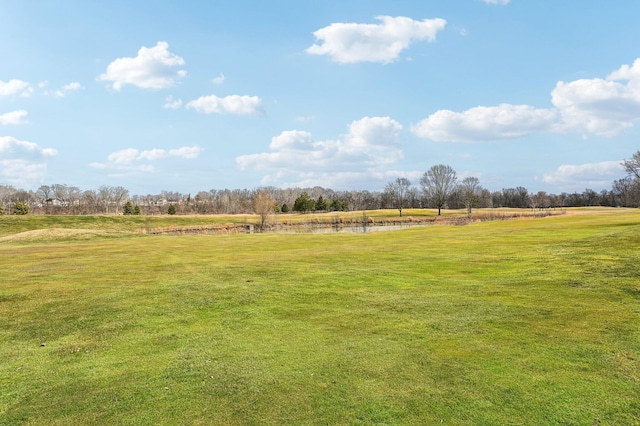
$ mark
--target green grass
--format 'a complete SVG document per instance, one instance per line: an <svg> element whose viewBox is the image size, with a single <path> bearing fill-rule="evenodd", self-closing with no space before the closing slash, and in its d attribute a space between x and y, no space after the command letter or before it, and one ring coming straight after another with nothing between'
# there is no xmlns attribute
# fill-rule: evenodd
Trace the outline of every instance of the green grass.
<svg viewBox="0 0 640 426"><path fill-rule="evenodd" d="M476 223L465 226L435 226L372 234L190 236L142 235L133 233L89 234L83 240L62 237L0 242L0 424L58 425L79 424L278 424L481 424L631 425L640 423L640 211L611 210L536 219ZM140 223L121 217L47 218L27 217L7 225L0 217L0 235L48 227L132 232ZM200 224L208 218L184 218Z"/></svg>

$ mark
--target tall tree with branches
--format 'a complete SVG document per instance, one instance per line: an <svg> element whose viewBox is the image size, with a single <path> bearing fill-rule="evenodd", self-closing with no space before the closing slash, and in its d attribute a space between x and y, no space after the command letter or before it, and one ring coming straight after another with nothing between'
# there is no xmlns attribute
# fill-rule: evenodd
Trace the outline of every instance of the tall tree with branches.
<svg viewBox="0 0 640 426"><path fill-rule="evenodd" d="M440 217L442 206L443 208L449 196L456 188L457 178L455 170L451 167L443 164L439 164L431 167L428 171L424 173L420 181L424 196L427 200L438 209L438 214Z"/></svg>
<svg viewBox="0 0 640 426"><path fill-rule="evenodd" d="M477 177L471 177L471 176L463 179L459 186L460 195L467 211L469 218L472 214L472 209L477 206L482 188Z"/></svg>
<svg viewBox="0 0 640 426"><path fill-rule="evenodd" d="M640 180L640 151L635 152L630 160L624 160L622 164L629 176L637 180Z"/></svg>
<svg viewBox="0 0 640 426"><path fill-rule="evenodd" d="M386 186L384 191L389 197L392 201L394 205L399 211L400 218L402 214L403 209L406 204L410 189L412 183L406 178L397 178L393 181L389 182Z"/></svg>

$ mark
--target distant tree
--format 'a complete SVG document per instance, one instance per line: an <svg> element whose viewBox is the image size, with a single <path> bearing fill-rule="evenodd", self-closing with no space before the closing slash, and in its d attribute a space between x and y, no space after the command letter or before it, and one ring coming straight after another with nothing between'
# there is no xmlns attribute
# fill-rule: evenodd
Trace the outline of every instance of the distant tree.
<svg viewBox="0 0 640 426"><path fill-rule="evenodd" d="M4 207L1 203L0 205L0 216L3 216L5 214Z"/></svg>
<svg viewBox="0 0 640 426"><path fill-rule="evenodd" d="M479 183L479 179L476 177L467 177L462 180L459 186L459 190L462 201L467 211L468 216L472 216L472 209L477 206L481 196L482 188Z"/></svg>
<svg viewBox="0 0 640 426"><path fill-rule="evenodd" d="M321 195L320 195L315 203L315 210L319 211L323 211L327 210L328 206L328 204Z"/></svg>
<svg viewBox="0 0 640 426"><path fill-rule="evenodd" d="M444 206L448 197L455 188L457 180L456 173L454 169L447 165L440 164L431 167L428 171L424 173L420 181L424 196L427 200L438 209L438 215L441 215L441 210Z"/></svg>
<svg viewBox="0 0 640 426"><path fill-rule="evenodd" d="M115 212L117 215L119 211L119 207L124 199L128 198L129 194L128 190L121 186L115 186L117 187L112 187L112 195L113 201L115 205Z"/></svg>
<svg viewBox="0 0 640 426"><path fill-rule="evenodd" d="M612 185L612 189L618 205L626 207L637 206L640 199L640 183L628 176L621 179L614 181Z"/></svg>
<svg viewBox="0 0 640 426"><path fill-rule="evenodd" d="M124 204L123 211L123 215L133 215L134 206L133 205L131 201L129 200Z"/></svg>
<svg viewBox="0 0 640 426"><path fill-rule="evenodd" d="M549 207L550 203L550 198L545 191L540 191L535 194L533 194L529 197L530 201L530 205L533 210L538 209L545 209Z"/></svg>
<svg viewBox="0 0 640 426"><path fill-rule="evenodd" d="M391 201L395 208L399 209L399 216L402 217L402 211L404 207L407 202L407 198L409 194L411 183L408 179L403 177L404 178L397 178L393 181L389 182L385 187L384 192Z"/></svg>
<svg viewBox="0 0 640 426"><path fill-rule="evenodd" d="M315 201L309 197L308 192L304 192L295 200L293 210L299 212L307 212L315 210Z"/></svg>
<svg viewBox="0 0 640 426"><path fill-rule="evenodd" d="M133 211L133 215L141 215L141 210L139 205L135 205Z"/></svg>
<svg viewBox="0 0 640 426"><path fill-rule="evenodd" d="M637 180L640 180L640 151L635 152L630 160L624 160L622 164L629 176Z"/></svg>
<svg viewBox="0 0 640 426"><path fill-rule="evenodd" d="M37 197L39 198L41 203L45 208L45 214L48 214L51 201L51 197L52 191L50 186L46 185L41 185L36 192Z"/></svg>
<svg viewBox="0 0 640 426"><path fill-rule="evenodd" d="M14 205L13 210L14 215L27 215L29 212L29 206L25 203L21 201L17 201Z"/></svg>
<svg viewBox="0 0 640 426"><path fill-rule="evenodd" d="M286 203L282 205L281 210L282 213L287 213L289 212L289 208Z"/></svg>
<svg viewBox="0 0 640 426"><path fill-rule="evenodd" d="M172 204L170 205L169 205L167 213L170 215L175 215L176 213L176 209L174 205Z"/></svg>
<svg viewBox="0 0 640 426"><path fill-rule="evenodd" d="M329 209L331 211L347 211L348 209L348 202L343 200L337 199L336 199L331 202Z"/></svg>
<svg viewBox="0 0 640 426"><path fill-rule="evenodd" d="M271 197L269 193L265 191L260 191L255 196L253 204L254 208L254 212L260 216L260 228L264 228L267 220L268 216L274 213L276 204L275 200Z"/></svg>

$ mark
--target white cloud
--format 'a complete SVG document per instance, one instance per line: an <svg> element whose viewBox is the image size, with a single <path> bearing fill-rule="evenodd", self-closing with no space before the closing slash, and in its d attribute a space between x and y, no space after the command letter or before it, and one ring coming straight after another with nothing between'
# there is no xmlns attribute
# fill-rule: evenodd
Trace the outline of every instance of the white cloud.
<svg viewBox="0 0 640 426"><path fill-rule="evenodd" d="M140 150L133 148L129 148L114 152L108 155L106 163L90 163L91 167L99 169L105 169L125 171L131 172L135 171L142 172L151 172L155 171L154 166L147 163L159 160L174 157L188 159L195 159L205 150L198 146L194 146L188 147L186 146L175 149L168 150L162 149Z"/></svg>
<svg viewBox="0 0 640 426"><path fill-rule="evenodd" d="M45 92L45 94L59 98L63 98L68 94L72 92L85 89L80 83L76 82L72 82L63 86L59 89L54 91L49 91ZM39 83L39 87L44 87L43 83Z"/></svg>
<svg viewBox="0 0 640 426"><path fill-rule="evenodd" d="M612 73L605 79L582 79L567 83L563 82L558 83L552 93L552 104L562 111L563 123L567 131L606 136L614 136L633 126L635 122L640 121L640 59L637 59L632 66L625 65Z"/></svg>
<svg viewBox="0 0 640 426"><path fill-rule="evenodd" d="M183 101L180 99L174 100L173 96L168 96L165 101L165 103L162 108L169 109L175 109L173 110L179 109L182 105Z"/></svg>
<svg viewBox="0 0 640 426"><path fill-rule="evenodd" d="M4 114L0 114L0 125L16 125L25 124L28 122L22 119L28 115L27 111L23 110L15 110L17 111L12 111Z"/></svg>
<svg viewBox="0 0 640 426"><path fill-rule="evenodd" d="M57 150L50 148L43 148L35 143L27 141L22 141L10 136L0 137L0 153L5 157L14 155L18 157L27 155L32 158L37 157L52 157L57 155Z"/></svg>
<svg viewBox="0 0 640 426"><path fill-rule="evenodd" d="M322 44L314 44L306 49L307 53L317 55L329 55L333 61L343 63L372 62L389 63L397 60L401 52L409 47L410 43L415 40L420 41L426 40L430 42L434 41L438 32L444 29L446 21L440 18L417 21L407 17L380 16L375 19L381 22L377 24L335 23L314 32L315 37Z"/></svg>
<svg viewBox="0 0 640 426"><path fill-rule="evenodd" d="M191 101L186 104L186 108L194 109L198 112L208 114L214 113L223 114L254 115L263 113L263 104L261 99L256 96L247 96L233 95L221 98L214 95L208 95Z"/></svg>
<svg viewBox="0 0 640 426"><path fill-rule="evenodd" d="M215 85L219 85L221 84L225 81L225 77L223 73L219 73L221 74L219 76L212 79L212 83L217 84Z"/></svg>
<svg viewBox="0 0 640 426"><path fill-rule="evenodd" d="M97 80L113 82L112 86L114 90L120 91L123 86L128 84L147 89L162 89L174 86L178 80L186 75L186 70L176 70L176 68L185 65L184 59L170 52L168 43L160 40L154 47L148 48L144 46L140 48L136 57L128 57L118 58L109 64L105 73L99 76Z"/></svg>
<svg viewBox="0 0 640 426"><path fill-rule="evenodd" d="M539 133L575 133L608 137L615 136L632 127L640 120L640 58L631 66L625 65L605 78L584 79L568 82L558 82L551 94L553 107L545 109L536 108L532 106L504 104L492 107L480 106L461 112L445 110L438 111L415 125L412 130L417 136L435 141L466 142L505 139L511 139Z"/></svg>
<svg viewBox="0 0 640 426"><path fill-rule="evenodd" d="M19 188L27 188L31 186L35 186L45 180L47 172L47 164L40 162L33 162L21 159L4 160L0 160L0 180L10 185L13 185Z"/></svg>
<svg viewBox="0 0 640 426"><path fill-rule="evenodd" d="M0 80L0 97L6 97L15 96L26 97L30 96L33 92L33 87L28 83L17 79L13 79L6 82Z"/></svg>
<svg viewBox="0 0 640 426"><path fill-rule="evenodd" d="M421 121L411 129L417 136L436 141L462 142L485 141L503 139L510 139L524 136L533 133L549 132L558 121L558 113L554 110L540 109L525 105L518 105L502 104L495 107L476 107L460 113L447 110L440 110Z"/></svg>
<svg viewBox="0 0 640 426"><path fill-rule="evenodd" d="M187 159L193 159L197 158L204 149L198 146L193 146L191 147L181 147L177 149L172 149L168 151L169 156L173 156L182 158Z"/></svg>
<svg viewBox="0 0 640 426"><path fill-rule="evenodd" d="M561 165L557 170L543 175L542 181L556 187L566 188L572 191L579 191L588 188L597 187L601 188L610 186L612 181L621 177L624 175L624 169L620 161L608 161L597 163L589 163L578 165Z"/></svg>
<svg viewBox="0 0 640 426"><path fill-rule="evenodd" d="M47 167L46 160L57 155L57 150L50 148L44 148L35 143L21 140L8 136L0 137L0 181L20 187L27 187L35 185L43 180L46 175Z"/></svg>
<svg viewBox="0 0 640 426"><path fill-rule="evenodd" d="M483 0L485 4L500 5L506 5L510 3L510 0Z"/></svg>
<svg viewBox="0 0 640 426"><path fill-rule="evenodd" d="M364 181L374 173L379 173L388 166L403 158L399 135L403 127L399 123L388 117L365 117L350 124L348 133L337 140L316 141L309 132L296 130L285 131L272 138L270 145L271 152L246 155L237 157L236 162L240 169L266 170L269 174L263 178L263 184L278 182L282 185L315 181L322 181L324 186L333 181L337 182L348 175L361 176Z"/></svg>

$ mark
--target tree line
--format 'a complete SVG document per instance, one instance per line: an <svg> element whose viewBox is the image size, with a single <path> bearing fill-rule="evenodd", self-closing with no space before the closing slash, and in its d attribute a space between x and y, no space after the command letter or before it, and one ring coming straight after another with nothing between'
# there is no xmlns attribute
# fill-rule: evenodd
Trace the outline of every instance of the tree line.
<svg viewBox="0 0 640 426"><path fill-rule="evenodd" d="M631 159L622 161L627 176L612 183L611 189L597 192L588 188L581 192L550 194L543 191L531 193L524 187L507 188L497 191L490 191L482 187L477 177L469 177L459 180L454 169L444 164L435 165L422 175L416 187L406 178L398 178L389 182L382 191L353 190L347 191L336 191L318 186L310 188L278 188L270 186L253 189L214 189L199 192L194 195L162 190L159 194L133 195L124 187L104 185L96 189L82 190L77 187L64 184L41 185L36 191L18 189L10 185L0 185L0 214L68 214L72 215L113 214L139 214L148 215L171 214L259 214L264 222L266 215L274 213L355 210L398 209L401 217L404 208L437 208L439 215L443 208L465 209L470 216L474 208L527 208L540 209L591 206L640 207L640 150Z"/></svg>

